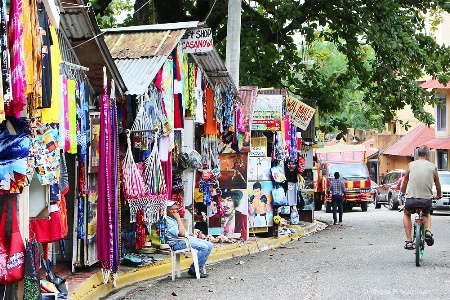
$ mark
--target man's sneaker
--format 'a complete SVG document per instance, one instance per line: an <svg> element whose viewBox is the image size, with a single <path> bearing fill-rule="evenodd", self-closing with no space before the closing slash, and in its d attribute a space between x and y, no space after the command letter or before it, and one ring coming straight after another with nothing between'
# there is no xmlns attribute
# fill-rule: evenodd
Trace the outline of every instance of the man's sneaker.
<svg viewBox="0 0 450 300"><path fill-rule="evenodd" d="M433 235L428 229L425 234L425 240L428 246L432 246L434 244L434 240Z"/></svg>
<svg viewBox="0 0 450 300"><path fill-rule="evenodd" d="M196 275L195 271L188 270L188 275L190 275L192 277L196 277ZM208 274L204 273L200 273L200 278L204 278L208 277Z"/></svg>

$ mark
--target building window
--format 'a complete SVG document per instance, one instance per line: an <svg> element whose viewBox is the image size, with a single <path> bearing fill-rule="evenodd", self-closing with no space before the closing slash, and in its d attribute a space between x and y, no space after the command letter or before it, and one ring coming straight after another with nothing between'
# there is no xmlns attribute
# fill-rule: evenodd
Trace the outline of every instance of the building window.
<svg viewBox="0 0 450 300"><path fill-rule="evenodd" d="M438 169L443 170L448 170L448 154L447 150L437 150L437 163Z"/></svg>
<svg viewBox="0 0 450 300"><path fill-rule="evenodd" d="M446 106L446 96L444 95L439 95L435 96L442 101L435 107L437 108L436 113L436 131L442 131L446 132L447 131L447 127Z"/></svg>

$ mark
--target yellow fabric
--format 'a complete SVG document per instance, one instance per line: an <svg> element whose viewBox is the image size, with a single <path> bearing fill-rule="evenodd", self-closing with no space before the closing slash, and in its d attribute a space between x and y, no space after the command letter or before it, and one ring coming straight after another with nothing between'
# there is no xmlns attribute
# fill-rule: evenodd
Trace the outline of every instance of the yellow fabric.
<svg viewBox="0 0 450 300"><path fill-rule="evenodd" d="M28 98L29 104L30 115L33 116L37 115L36 109L42 105L42 55L41 57L42 40L38 18L36 3L34 0L22 0L23 22L23 33L25 72L25 79L26 81L25 94Z"/></svg>
<svg viewBox="0 0 450 300"><path fill-rule="evenodd" d="M50 48L51 54L52 80L52 90L51 107L42 109L42 123L59 123L60 119L61 100L60 93L60 73L61 55L59 47L59 43L58 36L56 30L54 26L50 25L50 32L53 43Z"/></svg>

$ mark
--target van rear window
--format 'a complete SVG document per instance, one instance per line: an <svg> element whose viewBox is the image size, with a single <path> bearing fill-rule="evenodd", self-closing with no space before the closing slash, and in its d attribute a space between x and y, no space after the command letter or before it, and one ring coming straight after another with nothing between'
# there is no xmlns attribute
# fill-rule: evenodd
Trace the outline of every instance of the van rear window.
<svg viewBox="0 0 450 300"><path fill-rule="evenodd" d="M367 167L364 163L342 163L340 164L330 164L329 167L328 177L330 178L334 178L334 174L335 172L339 172L341 178L342 178L347 180L351 178L360 178L364 179L369 178L369 175Z"/></svg>

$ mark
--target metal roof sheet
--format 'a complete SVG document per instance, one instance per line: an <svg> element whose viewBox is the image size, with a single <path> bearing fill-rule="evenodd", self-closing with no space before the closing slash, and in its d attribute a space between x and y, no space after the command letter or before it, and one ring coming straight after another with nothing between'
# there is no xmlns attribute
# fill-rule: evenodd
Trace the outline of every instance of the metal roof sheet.
<svg viewBox="0 0 450 300"><path fill-rule="evenodd" d="M107 75L109 79L114 78L115 82L117 86L116 93L122 93L126 91L126 86L115 64L105 43L91 6L89 0L66 0L59 6L60 10L60 29L67 39L72 48L65 50L74 54L79 62L73 61L89 68L86 74L92 87L98 95L103 93L103 67L107 66ZM69 57L72 56L67 53L61 55Z"/></svg>
<svg viewBox="0 0 450 300"><path fill-rule="evenodd" d="M126 94L135 95L143 95L148 89L160 68L162 67L168 56L158 56L152 58L130 59L116 59L115 62L120 73L128 88Z"/></svg>
<svg viewBox="0 0 450 300"><path fill-rule="evenodd" d="M450 149L450 137L446 137L448 138L435 138L423 144L431 149Z"/></svg>
<svg viewBox="0 0 450 300"><path fill-rule="evenodd" d="M147 88L150 84L165 61L181 39L187 29L192 28L196 28L202 23L198 22L183 22L176 23L136 26L109 29L104 31L104 39L118 67L128 89L127 94L139 94L144 88L144 84L148 83ZM221 88L222 94L226 92L228 86L232 85L234 95L238 94L232 79L216 49L214 47L212 51L201 53L189 53L190 57L194 60L198 67L202 69L204 75L210 83L214 85L219 84ZM145 80L135 77L141 77L140 70L152 75L145 78ZM138 60L132 64L130 60ZM126 59L126 63L119 62ZM128 64L127 68L123 64ZM154 70L150 70L153 66Z"/></svg>
<svg viewBox="0 0 450 300"><path fill-rule="evenodd" d="M179 41L186 31L184 28L179 30L174 30L139 32L113 32L107 31L104 35L106 43L111 53L111 56L115 59L129 59L150 58L156 56L168 56L176 46Z"/></svg>
<svg viewBox="0 0 450 300"><path fill-rule="evenodd" d="M430 79L421 84L421 87L425 89L450 89L450 85L448 82L446 86L445 86L442 84L436 79Z"/></svg>
<svg viewBox="0 0 450 300"><path fill-rule="evenodd" d="M421 124L413 130L382 151L381 150L381 154L387 155L406 156L414 156L414 152L415 148L424 145L431 140L435 138L435 132L434 128L431 128L424 124Z"/></svg>

